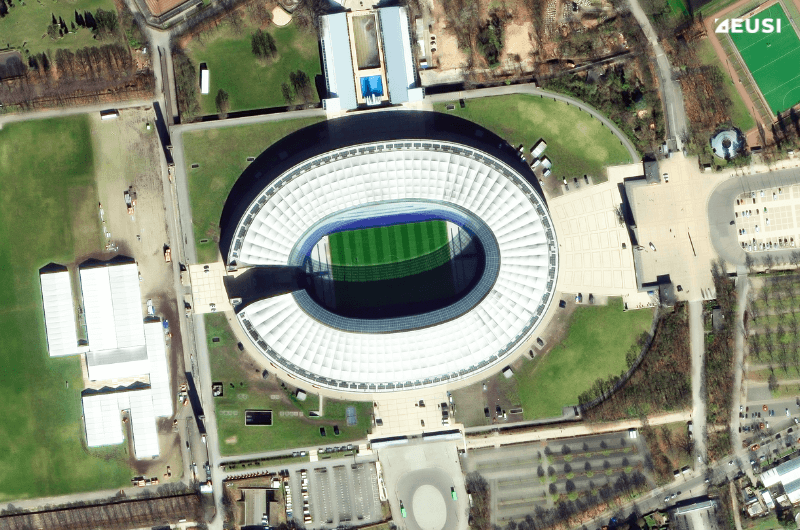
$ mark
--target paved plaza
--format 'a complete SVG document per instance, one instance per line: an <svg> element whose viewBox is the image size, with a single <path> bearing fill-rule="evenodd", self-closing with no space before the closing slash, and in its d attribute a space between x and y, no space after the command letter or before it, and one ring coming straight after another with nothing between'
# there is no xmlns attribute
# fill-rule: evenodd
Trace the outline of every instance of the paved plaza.
<svg viewBox="0 0 800 530"><path fill-rule="evenodd" d="M710 235L707 205L710 196L716 185L725 178L720 175L700 172L695 159L687 159L679 152L670 158L659 162L660 182L626 188L635 223L634 231L638 240L637 254L642 282L646 284L668 276L676 287L676 296L678 300L710 299L715 297L711 273L712 263L717 257Z"/></svg>
<svg viewBox="0 0 800 530"><path fill-rule="evenodd" d="M396 445L379 449L378 454L382 468L393 519L400 530L466 530L468 526L468 499L458 455L458 444L463 443L451 440L438 442L418 442L405 445ZM406 517L402 516L401 503L406 513ZM451 494L451 487L455 492L455 500Z"/></svg>
<svg viewBox="0 0 800 530"><path fill-rule="evenodd" d="M789 187L781 186L744 192L736 197L734 207L735 225L739 243L746 252L767 252L780 249L795 248L800 239L800 186L794 185Z"/></svg>

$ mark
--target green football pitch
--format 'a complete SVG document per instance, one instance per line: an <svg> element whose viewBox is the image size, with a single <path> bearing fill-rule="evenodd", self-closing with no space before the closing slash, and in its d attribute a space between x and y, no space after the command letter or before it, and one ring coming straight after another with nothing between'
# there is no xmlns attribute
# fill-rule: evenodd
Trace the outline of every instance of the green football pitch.
<svg viewBox="0 0 800 530"><path fill-rule="evenodd" d="M432 253L448 243L446 221L436 220L354 230L329 234L329 241L332 266L370 266L402 262Z"/></svg>
<svg viewBox="0 0 800 530"><path fill-rule="evenodd" d="M729 33L763 95L773 112L778 113L784 111L800 101L800 48L800 40L784 11L782 6L778 3L752 17L759 20L759 28L762 20L768 18L774 19L776 27L779 19L782 33L760 33Z"/></svg>

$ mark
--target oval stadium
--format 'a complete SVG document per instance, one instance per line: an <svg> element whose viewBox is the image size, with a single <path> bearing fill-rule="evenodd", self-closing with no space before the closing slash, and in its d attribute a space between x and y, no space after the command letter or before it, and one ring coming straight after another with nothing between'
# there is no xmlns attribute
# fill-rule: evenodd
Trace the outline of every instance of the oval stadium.
<svg viewBox="0 0 800 530"><path fill-rule="evenodd" d="M310 156L255 184L246 204L239 205L237 218L229 223L229 240L220 245L232 280L226 283L240 322L253 344L268 360L293 376L318 387L344 392L377 393L454 383L502 364L533 335L553 301L559 259L552 221L541 195L520 170L484 149L449 140L410 137L340 146Z"/></svg>

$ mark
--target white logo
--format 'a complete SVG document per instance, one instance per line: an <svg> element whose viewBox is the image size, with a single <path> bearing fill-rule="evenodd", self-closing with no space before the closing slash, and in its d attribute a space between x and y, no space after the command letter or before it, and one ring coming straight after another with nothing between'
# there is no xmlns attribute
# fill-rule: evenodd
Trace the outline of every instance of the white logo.
<svg viewBox="0 0 800 530"><path fill-rule="evenodd" d="M782 19L764 18L765 19L752 18L745 19L737 18L732 19L723 19L722 21L715 19L716 28L715 33L746 33L781 33L782 25L781 27Z"/></svg>

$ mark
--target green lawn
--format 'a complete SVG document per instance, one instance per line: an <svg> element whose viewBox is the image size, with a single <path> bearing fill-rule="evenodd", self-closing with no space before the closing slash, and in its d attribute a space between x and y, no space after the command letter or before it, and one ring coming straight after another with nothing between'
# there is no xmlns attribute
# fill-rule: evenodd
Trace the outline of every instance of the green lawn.
<svg viewBox="0 0 800 530"><path fill-rule="evenodd" d="M735 87L730 75L726 72L709 40L705 38L696 43L696 50L698 57L704 65L719 67L724 73L724 86L725 94L731 100L732 105L729 110L732 122L743 131L747 131L755 127L755 121Z"/></svg>
<svg viewBox="0 0 800 530"><path fill-rule="evenodd" d="M266 381L247 354L239 351L224 314L209 314L205 316L213 381L223 381L225 395L215 398L215 404L221 451L225 456L309 446L333 444L365 439L371 426L372 402L344 402L325 399L322 418L310 418L308 412L319 409L319 396L309 393L305 401L299 401L291 394L281 388L273 374ZM245 409L264 409L273 411L273 425L268 427L245 426ZM346 406L356 406L358 425L351 427L346 427ZM323 438L318 430L322 426L326 426L327 436ZM333 436L333 425L338 425L341 435ZM212 337L220 337L220 342L212 342ZM271 370L265 359L263 364ZM231 443L234 436L236 441Z"/></svg>
<svg viewBox="0 0 800 530"><path fill-rule="evenodd" d="M559 101L528 95L517 94L468 100L464 109L457 105L455 111L446 111L446 103L434 105L435 111L448 112L482 125L515 145L522 143L527 150L541 136L547 143L545 154L553 163L552 174L548 180L587 175L595 176L595 183L606 179L602 168L606 166L631 162L628 152L617 137L597 119L575 107Z"/></svg>
<svg viewBox="0 0 800 530"><path fill-rule="evenodd" d="M228 195L234 184L249 163L245 160L250 156L257 156L275 142L295 131L323 120L323 118L306 118L193 132L183 134L184 152L188 175L195 237L199 262L210 262L218 260L219 222L223 207ZM200 165L198 169L189 169L194 162ZM199 241L208 240L204 244Z"/></svg>
<svg viewBox="0 0 800 530"><path fill-rule="evenodd" d="M572 315L567 336L542 359L536 362L527 362L515 373L520 401L524 409L525 420L561 415L562 406L577 405L579 394L589 389L597 378L618 374L626 370L626 353L642 333L650 328L654 311L647 309L624 312L621 298L612 298L607 306L579 306Z"/></svg>
<svg viewBox="0 0 800 530"><path fill-rule="evenodd" d="M750 18L748 22L762 21L769 18L782 24L781 33L750 33L746 32L738 33L731 32L730 36L763 95L773 112L777 114L791 107L800 100L800 79L797 75L797 66L800 62L800 39L788 19L781 5L776 4Z"/></svg>
<svg viewBox="0 0 800 530"><path fill-rule="evenodd" d="M247 26L242 36L235 36L229 27L224 27L205 44L193 41L186 52L196 65L207 62L210 78L210 94L199 96L203 114L217 114L215 99L220 88L226 90L230 97L230 110L235 111L282 106L286 105L281 90L281 83L289 83L289 73L300 69L307 74L313 87L315 76L322 74L316 34L298 29L294 23L283 27L270 26L265 30L274 37L279 54L277 58L266 61L259 59L251 52L251 36L256 28Z"/></svg>
<svg viewBox="0 0 800 530"><path fill-rule="evenodd" d="M100 250L100 228L96 212L98 202L93 171L94 166L89 123L86 115L61 119L32 121L5 125L0 132L0 287L4 295L0 304L0 367L0 500L47 496L117 487L128 484L133 472L127 465L127 444L105 449L89 449L85 447L80 393L83 388L79 356L51 360L47 351L38 269L51 262L72 263L79 256Z"/></svg>
<svg viewBox="0 0 800 530"><path fill-rule="evenodd" d="M70 33L61 38L54 40L47 36L47 27L52 23L51 16L62 17L69 28L75 20L75 10L82 14L85 10L93 13L99 8L117 13L113 0L74 0L59 2L57 0L42 2L31 0L15 0L7 16L0 18L0 48L10 47L28 51L33 54L64 48L76 49L88 46L97 46L104 43L94 39L91 29L76 27L76 33Z"/></svg>
<svg viewBox="0 0 800 530"><path fill-rule="evenodd" d="M448 239L445 221L425 221L421 222L369 228L339 232L328 235L332 265L363 266L400 262L428 254L447 244Z"/></svg>

